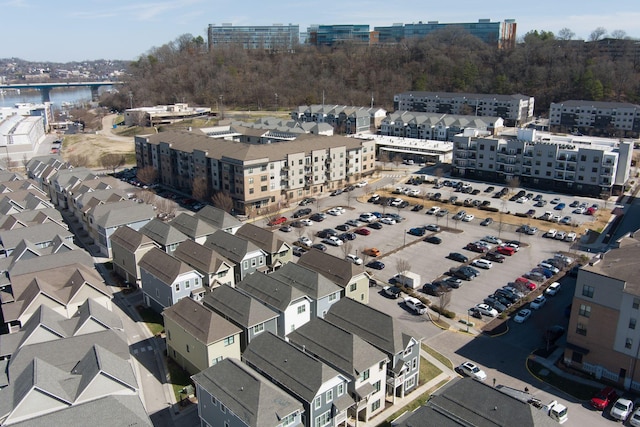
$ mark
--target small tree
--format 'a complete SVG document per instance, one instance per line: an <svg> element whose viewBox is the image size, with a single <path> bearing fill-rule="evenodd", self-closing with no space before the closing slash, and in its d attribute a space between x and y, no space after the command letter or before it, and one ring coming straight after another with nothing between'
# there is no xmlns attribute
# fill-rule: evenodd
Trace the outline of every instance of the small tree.
<svg viewBox="0 0 640 427"><path fill-rule="evenodd" d="M268 224L280 217L280 209L278 205L277 204L273 204L263 209L262 214L264 215L265 223Z"/></svg>
<svg viewBox="0 0 640 427"><path fill-rule="evenodd" d="M386 168L387 163L391 162L390 161L390 156L387 150L381 150L379 153L378 157L378 161L383 163L383 164Z"/></svg>
<svg viewBox="0 0 640 427"><path fill-rule="evenodd" d="M100 157L99 161L102 167L106 169L111 169L114 174L116 169L124 165L126 161L124 154L109 153L105 153Z"/></svg>
<svg viewBox="0 0 640 427"><path fill-rule="evenodd" d="M68 157L67 161L74 167L85 167L89 166L89 160L88 156L84 155L74 154L72 154Z"/></svg>
<svg viewBox="0 0 640 427"><path fill-rule="evenodd" d="M395 265L398 275L404 275L411 270L411 264L408 260L401 258L396 261Z"/></svg>
<svg viewBox="0 0 640 427"><path fill-rule="evenodd" d="M222 191L216 191L211 198L213 205L217 208L229 213L231 213L233 206L233 200L230 195Z"/></svg>
<svg viewBox="0 0 640 427"><path fill-rule="evenodd" d="M444 172L443 168L439 167L434 171L434 176L435 176L438 182L440 182L441 178L444 176Z"/></svg>
<svg viewBox="0 0 640 427"><path fill-rule="evenodd" d="M448 292L448 289L444 289L441 285L437 290L438 296L438 320L440 320L442 312L446 311L451 301L451 293L453 292Z"/></svg>
<svg viewBox="0 0 640 427"><path fill-rule="evenodd" d="M136 178L142 183L146 185L151 185L157 180L158 174L157 170L151 166L146 166L137 170Z"/></svg>
<svg viewBox="0 0 640 427"><path fill-rule="evenodd" d="M22 159L22 164L24 168L26 174L27 170L27 166L29 161L29 159L26 153L24 153Z"/></svg>
<svg viewBox="0 0 640 427"><path fill-rule="evenodd" d="M193 199L200 200L206 200L209 191L206 178L202 177L195 177L192 184L192 195Z"/></svg>
<svg viewBox="0 0 640 427"><path fill-rule="evenodd" d="M352 244L348 241L346 241L341 247L341 249L345 257L351 253L352 248Z"/></svg>
<svg viewBox="0 0 640 427"><path fill-rule="evenodd" d="M394 156L392 160L396 169L401 164L403 159L402 159L401 155L397 154L395 155Z"/></svg>
<svg viewBox="0 0 640 427"><path fill-rule="evenodd" d="M368 263L369 255L365 252L366 246L365 248L364 246L360 248L361 257L363 261L363 265L365 265Z"/></svg>
<svg viewBox="0 0 640 427"><path fill-rule="evenodd" d="M138 191L136 195L138 199L142 200L143 202L147 204L151 204L154 202L157 197L155 194L148 190L145 189L143 190Z"/></svg>

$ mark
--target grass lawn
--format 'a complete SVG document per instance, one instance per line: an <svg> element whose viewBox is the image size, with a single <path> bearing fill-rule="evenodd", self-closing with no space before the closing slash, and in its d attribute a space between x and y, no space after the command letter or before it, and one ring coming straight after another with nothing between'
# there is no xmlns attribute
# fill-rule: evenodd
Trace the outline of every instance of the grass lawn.
<svg viewBox="0 0 640 427"><path fill-rule="evenodd" d="M527 362L528 369L538 378L558 389L563 391L571 395L580 400L589 400L600 388L595 388L560 376L551 371L550 370L546 376L541 376L540 371L547 368L529 359Z"/></svg>
<svg viewBox="0 0 640 427"><path fill-rule="evenodd" d="M419 380L419 384L423 384L429 381L439 375L442 371L433 364L421 357L420 365Z"/></svg>
<svg viewBox="0 0 640 427"><path fill-rule="evenodd" d="M172 360L167 358L167 363L169 372L169 376L172 387L177 402L181 401L180 400L180 391L186 386L191 384L190 375Z"/></svg>
<svg viewBox="0 0 640 427"><path fill-rule="evenodd" d="M446 366L453 370L454 368L453 363L445 356L436 351L432 348L424 344L422 344L422 349L436 359Z"/></svg>
<svg viewBox="0 0 640 427"><path fill-rule="evenodd" d="M160 334L164 329L163 320L162 316L151 309L143 306L138 306L137 310L141 317L143 321L149 329L154 336Z"/></svg>

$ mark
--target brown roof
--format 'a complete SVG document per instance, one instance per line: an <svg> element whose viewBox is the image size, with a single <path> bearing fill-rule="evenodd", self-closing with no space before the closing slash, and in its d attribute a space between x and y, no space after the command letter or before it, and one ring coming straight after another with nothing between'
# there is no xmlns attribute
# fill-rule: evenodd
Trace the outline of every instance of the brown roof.
<svg viewBox="0 0 640 427"><path fill-rule="evenodd" d="M225 262L231 269L234 264L209 247L206 247L192 240L186 240L178 245L174 253L175 257L197 269L202 272L210 273L217 272L221 265Z"/></svg>
<svg viewBox="0 0 640 427"><path fill-rule="evenodd" d="M157 248L153 248L142 257L139 263L139 267L145 269L151 274L159 279L164 283L168 285L172 285L178 276L194 269L185 263Z"/></svg>
<svg viewBox="0 0 640 427"><path fill-rule="evenodd" d="M232 335L241 333L241 329L206 307L202 305L190 298L183 298L177 303L165 309L162 313L164 317L172 320L180 326L189 334L204 344L212 344Z"/></svg>
<svg viewBox="0 0 640 427"><path fill-rule="evenodd" d="M142 246L155 243L149 237L127 226L121 226L110 237L112 243L116 243L130 252L133 253Z"/></svg>
<svg viewBox="0 0 640 427"><path fill-rule="evenodd" d="M315 271L330 279L340 286L345 287L358 272L355 265L351 262L334 256L324 252L316 250L311 250L298 260L298 264Z"/></svg>
<svg viewBox="0 0 640 427"><path fill-rule="evenodd" d="M277 235L272 231L262 228L250 223L244 223L237 231L234 235L242 237L254 243L261 249L271 254L278 252L285 242L277 237Z"/></svg>

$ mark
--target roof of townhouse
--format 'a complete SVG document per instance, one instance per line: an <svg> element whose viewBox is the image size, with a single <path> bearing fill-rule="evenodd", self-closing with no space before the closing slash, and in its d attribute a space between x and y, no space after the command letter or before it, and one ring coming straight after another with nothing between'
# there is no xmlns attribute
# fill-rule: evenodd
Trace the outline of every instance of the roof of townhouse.
<svg viewBox="0 0 640 427"><path fill-rule="evenodd" d="M31 225L39 224L47 222L53 222L67 229L66 223L64 223L61 213L57 209L53 208L47 208L35 210L27 210L7 215L1 220L0 229L7 230L19 227L27 227Z"/></svg>
<svg viewBox="0 0 640 427"><path fill-rule="evenodd" d="M180 243L189 239L187 236L172 225L159 219L155 218L142 226L139 231L164 247Z"/></svg>
<svg viewBox="0 0 640 427"><path fill-rule="evenodd" d="M180 275L194 270L194 268L174 257L170 255L158 248L153 248L142 257L138 263L139 267L144 269L170 287L177 278Z"/></svg>
<svg viewBox="0 0 640 427"><path fill-rule="evenodd" d="M253 243L243 238L231 234L222 230L218 230L213 234L208 236L204 244L206 247L210 247L220 254L233 262L238 263L250 252L258 251L261 249Z"/></svg>
<svg viewBox="0 0 640 427"><path fill-rule="evenodd" d="M241 226L243 222L241 222L233 216L221 209L219 209L210 205L207 205L194 214L198 217L208 222L217 228L221 230L225 230Z"/></svg>
<svg viewBox="0 0 640 427"><path fill-rule="evenodd" d="M162 313L163 317L170 319L180 326L184 330L200 342L207 345L220 341L232 335L239 334L241 329L212 310L190 298L183 298L175 304L164 309Z"/></svg>
<svg viewBox="0 0 640 427"><path fill-rule="evenodd" d="M302 404L270 381L248 366L236 359L228 358L191 377L194 381L209 394L218 400L223 404L249 427L270 427L278 423L285 417L297 411L303 412Z"/></svg>
<svg viewBox="0 0 640 427"><path fill-rule="evenodd" d="M76 185L80 181L84 181L101 178L88 168L81 167L79 168L60 169L51 177L51 183L62 189L67 189Z"/></svg>
<svg viewBox="0 0 640 427"><path fill-rule="evenodd" d="M47 196L46 192L40 189L36 181L32 179L24 179L22 180L17 180L5 182L0 182L0 193L13 192L23 190L33 190L37 192L46 197Z"/></svg>
<svg viewBox="0 0 640 427"><path fill-rule="evenodd" d="M283 312L289 307L291 303L302 298L310 298L307 294L299 289L292 286L281 281L276 278L261 272L256 272L249 275L235 285L240 289L278 311Z"/></svg>
<svg viewBox="0 0 640 427"><path fill-rule="evenodd" d="M310 353L354 379L362 372L379 363L388 359L384 353L360 337L320 318L315 318L287 335L287 339L295 345Z"/></svg>
<svg viewBox="0 0 640 427"><path fill-rule="evenodd" d="M155 242L148 236L125 225L126 226L118 227L117 229L110 237L111 241L121 246L132 253L139 249L141 246L155 245Z"/></svg>
<svg viewBox="0 0 640 427"><path fill-rule="evenodd" d="M349 298L342 298L331 306L324 319L335 325L361 337L366 341L375 346L389 355L393 355L405 350L410 341L414 337L405 331L403 327L395 317Z"/></svg>
<svg viewBox="0 0 640 427"><path fill-rule="evenodd" d="M259 370L293 393L307 402L312 402L324 383L339 375L338 371L307 353L297 348L283 339L269 332L265 332L252 339L243 355L244 360L251 366Z"/></svg>
<svg viewBox="0 0 640 427"><path fill-rule="evenodd" d="M156 217L152 206L144 203L138 203L128 200L121 201L104 205L99 205L92 209L89 215L93 217L96 224L104 228L110 228L125 225L144 220L150 220Z"/></svg>
<svg viewBox="0 0 640 427"><path fill-rule="evenodd" d="M271 144L259 144L239 142L213 138L200 134L184 132L164 132L145 136L148 143L155 144L166 143L171 145L172 149L185 152L190 152L197 150L209 153L216 158L228 158L246 161L257 160L284 160L287 155L303 152L309 152L320 149L344 147L348 149L356 149L361 147L363 141L356 138L351 138L343 136L322 136L306 134L301 135L293 141L282 141Z"/></svg>
<svg viewBox="0 0 640 427"><path fill-rule="evenodd" d="M94 268L94 260L85 250L73 250L64 252L52 253L38 257L37 262L33 262L33 259L18 260L11 266L10 273L11 277L13 277L36 272L40 272L61 267L72 266L76 264L85 266L90 268Z"/></svg>
<svg viewBox="0 0 640 427"><path fill-rule="evenodd" d="M239 325L245 328L249 328L272 319L278 317L278 313L255 298L237 288L226 285L222 285L212 290L212 292L205 295L203 299L203 304Z"/></svg>
<svg viewBox="0 0 640 427"><path fill-rule="evenodd" d="M364 271L349 261L318 250L311 250L298 260L298 264L305 267L313 270L321 274L335 283L343 287L347 286L354 276Z"/></svg>
<svg viewBox="0 0 640 427"><path fill-rule="evenodd" d="M22 174L6 170L0 170L0 182L7 182L26 179Z"/></svg>
<svg viewBox="0 0 640 427"><path fill-rule="evenodd" d="M294 263L290 262L283 265L282 267L270 274L270 276L305 293L313 299L317 300L328 295L340 292L342 288L332 281L321 274L307 267Z"/></svg>
<svg viewBox="0 0 640 427"><path fill-rule="evenodd" d="M54 237L59 236L66 238L71 238L74 236L72 232L61 226L52 222L46 222L48 223L36 224L25 228L21 228L10 230L0 231L0 241L5 249L14 249L20 241L27 240L33 243L38 244L52 241Z"/></svg>
<svg viewBox="0 0 640 427"><path fill-rule="evenodd" d="M193 239L196 239L208 236L219 230L208 222L190 213L183 212L170 221L170 224L184 234Z"/></svg>
<svg viewBox="0 0 640 427"><path fill-rule="evenodd" d="M274 232L255 225L250 223L244 223L237 231L235 235L246 239L252 242L262 249L266 252L272 254L281 250L284 244L288 244L282 239L277 236Z"/></svg>
<svg viewBox="0 0 640 427"><path fill-rule="evenodd" d="M192 240L188 239L179 244L173 254L177 258L203 273L212 273L217 272L225 263L229 268L233 268L233 263L226 259L211 248L202 245Z"/></svg>

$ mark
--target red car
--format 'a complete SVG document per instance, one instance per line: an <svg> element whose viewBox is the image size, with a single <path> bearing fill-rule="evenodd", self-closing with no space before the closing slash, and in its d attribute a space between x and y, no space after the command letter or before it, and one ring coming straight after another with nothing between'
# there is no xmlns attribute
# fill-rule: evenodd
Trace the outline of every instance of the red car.
<svg viewBox="0 0 640 427"><path fill-rule="evenodd" d="M358 234L366 236L371 234L371 231L365 228L360 228L354 231L357 235Z"/></svg>
<svg viewBox="0 0 640 427"><path fill-rule="evenodd" d="M279 217L271 220L268 224L268 226L276 226L284 223L287 221L286 217Z"/></svg>
<svg viewBox="0 0 640 427"><path fill-rule="evenodd" d="M615 401L618 397L616 390L608 386L599 391L590 401L592 407L598 410L604 410L611 402Z"/></svg>
<svg viewBox="0 0 640 427"><path fill-rule="evenodd" d="M531 291L535 290L537 287L537 285L529 280L523 277L520 277L516 279L515 282L519 284L523 284L528 289Z"/></svg>
<svg viewBox="0 0 640 427"><path fill-rule="evenodd" d="M496 250L496 252L497 252L503 255L511 256L515 253L515 249L507 246L498 246Z"/></svg>

